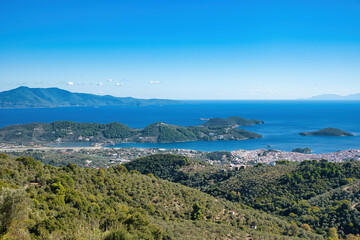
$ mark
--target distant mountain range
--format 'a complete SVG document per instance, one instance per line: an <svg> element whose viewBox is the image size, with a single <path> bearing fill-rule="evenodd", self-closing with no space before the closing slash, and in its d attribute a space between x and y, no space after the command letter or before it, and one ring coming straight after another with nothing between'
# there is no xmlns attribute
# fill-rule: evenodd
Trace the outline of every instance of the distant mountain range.
<svg viewBox="0 0 360 240"><path fill-rule="evenodd" d="M358 94L353 94L345 96L342 96L334 94L326 94L315 96L308 98L304 99L307 100L360 100L360 93L356 93Z"/></svg>
<svg viewBox="0 0 360 240"><path fill-rule="evenodd" d="M59 107L82 106L107 106L128 105L135 106L158 105L164 105L177 104L181 103L180 101L161 99L138 99L130 97L116 97L108 95L103 96L83 93L74 93L58 88L31 88L22 86L18 88L7 91L0 92L0 108L38 108Z"/></svg>

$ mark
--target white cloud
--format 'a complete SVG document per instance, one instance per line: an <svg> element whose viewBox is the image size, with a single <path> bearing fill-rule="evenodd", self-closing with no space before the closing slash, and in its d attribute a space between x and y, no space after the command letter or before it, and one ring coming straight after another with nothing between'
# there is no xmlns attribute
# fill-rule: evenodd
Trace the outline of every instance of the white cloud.
<svg viewBox="0 0 360 240"><path fill-rule="evenodd" d="M77 82L76 85L89 85L89 83L85 82Z"/></svg>
<svg viewBox="0 0 360 240"><path fill-rule="evenodd" d="M106 81L110 82L114 81L110 78Z"/></svg>
<svg viewBox="0 0 360 240"><path fill-rule="evenodd" d="M251 92L259 93L274 94L280 94L280 91L278 89L274 89L267 88L263 89L259 89L251 90Z"/></svg>
<svg viewBox="0 0 360 240"><path fill-rule="evenodd" d="M339 92L350 92L350 90L346 89L340 89Z"/></svg>
<svg viewBox="0 0 360 240"><path fill-rule="evenodd" d="M124 83L116 83L115 86L124 86Z"/></svg>
<svg viewBox="0 0 360 240"><path fill-rule="evenodd" d="M103 82L100 82L96 85L100 86L103 86Z"/></svg>
<svg viewBox="0 0 360 240"><path fill-rule="evenodd" d="M74 82L70 81L66 83L68 84L66 85L73 86L74 84Z"/></svg>
<svg viewBox="0 0 360 240"><path fill-rule="evenodd" d="M160 84L162 82L157 80L155 81L149 81L150 84Z"/></svg>

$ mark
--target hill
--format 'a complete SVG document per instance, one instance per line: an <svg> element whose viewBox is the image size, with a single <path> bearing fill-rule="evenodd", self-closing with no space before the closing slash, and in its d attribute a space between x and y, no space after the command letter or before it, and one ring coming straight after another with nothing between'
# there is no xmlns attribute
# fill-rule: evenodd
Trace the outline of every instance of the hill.
<svg viewBox="0 0 360 240"><path fill-rule="evenodd" d="M81 93L74 93L57 88L38 88L21 87L7 91L0 92L0 108L43 108L60 107L83 106L107 106L128 105L135 106L158 105L178 104L182 102L172 100L152 99L139 99L128 97L114 97L109 95L103 96Z"/></svg>
<svg viewBox="0 0 360 240"><path fill-rule="evenodd" d="M110 142L114 143L119 142L170 142L193 141L237 140L252 138L261 138L261 135L241 129L233 128L229 129L225 128L194 126L185 127L172 125L160 122L155 123L148 126L143 129L131 129L127 126L123 124L115 122L106 124L94 123L80 123L68 121L59 121L51 123L35 123L6 126L0 129L0 142L24 145L31 143L49 143L57 141L60 142Z"/></svg>
<svg viewBox="0 0 360 240"><path fill-rule="evenodd" d="M184 158L181 165L177 156L173 163L169 163L171 156L159 156L155 155L132 161L126 165L130 169L138 170L142 172L152 172L161 178L165 179L198 189L213 196L225 198L230 201L242 203L262 211L284 217L299 224L306 224L317 233L326 236L331 228L336 228L340 236L360 234L360 162L352 161L341 163L332 163L325 160L317 161L306 161L299 163L282 160L278 161L276 166L263 165L259 164L239 171L222 171L209 167L200 167L201 171L194 171L196 163L190 160L190 163Z"/></svg>
<svg viewBox="0 0 360 240"><path fill-rule="evenodd" d="M322 195L325 195L332 191L341 187L345 188L348 183L358 179L360 172L360 162L350 162L338 164L324 160L320 161L305 161L300 164L283 161L278 165L274 167L266 166L260 166L237 173L229 179L218 183L205 191L215 196L219 191L227 194L227 199L235 199L231 194L232 191L239 193L239 198L234 200L250 205L256 209L260 209L278 215L287 216L288 219L299 220L309 225L320 234L326 234L330 227L335 227L342 236L350 234L360 234L360 208L352 206L358 202L358 197L342 194L340 198L332 198L328 201L320 201L310 200Z"/></svg>
<svg viewBox="0 0 360 240"><path fill-rule="evenodd" d="M254 210L243 205L215 198L199 191L188 187L162 180L152 175L142 175L135 171L128 171L124 166L120 165L105 169L80 168L73 164L59 168L37 162L28 157L21 157L14 159L10 159L4 154L0 154L0 238L7 239L100 239L108 240L113 239L161 239L165 240L176 239L251 239L257 240L268 239L323 239L322 237L279 218Z"/></svg>
<svg viewBox="0 0 360 240"><path fill-rule="evenodd" d="M230 127L245 126L249 126L257 124L264 124L264 121L263 121L252 119L251 120L240 117L236 117L232 116L225 119L219 118L212 118L210 119L206 122L200 125L210 127Z"/></svg>
<svg viewBox="0 0 360 240"><path fill-rule="evenodd" d="M307 132L298 133L301 135L304 136L354 136L354 134L349 132L344 131L340 129L334 128L325 128L317 131Z"/></svg>
<svg viewBox="0 0 360 240"><path fill-rule="evenodd" d="M141 130L141 136L145 142L146 140L153 138L159 142L169 142L192 141L203 141L226 140L239 140L251 138L260 138L263 136L246 130L234 128L216 127L210 127L194 126L184 127L167 124L161 122L157 122L148 126Z"/></svg>

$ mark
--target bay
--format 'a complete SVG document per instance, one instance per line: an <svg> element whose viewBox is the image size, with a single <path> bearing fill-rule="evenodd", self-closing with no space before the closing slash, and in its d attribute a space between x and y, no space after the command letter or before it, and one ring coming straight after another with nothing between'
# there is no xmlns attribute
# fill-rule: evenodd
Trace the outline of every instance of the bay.
<svg viewBox="0 0 360 240"><path fill-rule="evenodd" d="M239 141L224 141L204 142L200 141L176 143L155 143L151 144L129 143L117 144L116 147L136 147L177 148L210 151L226 150L228 151L240 149L252 150L266 147L270 145L275 149L289 151L297 147L309 147L316 153L334 152L338 150L355 149L360 149L360 101L262 101L184 101L185 104L176 105L135 107L130 106L46 108L26 109L0 109L0 127L8 125L35 122L49 122L63 120L67 120L79 122L92 122L105 123L117 121L128 125L133 128L142 128L149 124L159 121L182 126L198 125L202 123L199 119L217 117L225 118L231 116L240 116L245 118L263 120L266 124L244 127L242 128L264 135L263 139L251 139ZM331 137L299 136L299 132L313 131L326 127L333 127L354 133L355 137Z"/></svg>

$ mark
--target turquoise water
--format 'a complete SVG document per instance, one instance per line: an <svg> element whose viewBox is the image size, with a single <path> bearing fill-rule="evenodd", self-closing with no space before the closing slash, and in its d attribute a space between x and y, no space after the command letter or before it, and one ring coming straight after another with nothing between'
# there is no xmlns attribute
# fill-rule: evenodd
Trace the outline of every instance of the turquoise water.
<svg viewBox="0 0 360 240"><path fill-rule="evenodd" d="M360 101L186 101L186 104L168 106L124 107L81 107L41 109L0 109L0 127L13 124L36 122L50 122L60 120L68 120L80 122L95 122L106 123L116 121L126 124L133 128L142 128L149 124L159 121L182 126L197 125L201 123L200 118L239 116L249 118L263 120L266 124L244 127L247 130L262 134L264 138L239 141L191 142L159 144L141 144L129 143L116 145L116 147L133 147L181 148L208 151L265 148L269 145L273 145L275 149L288 151L297 147L310 147L315 153L330 152L348 149L360 149ZM299 132L318 130L326 127L334 127L354 133L356 137L307 137L298 135Z"/></svg>

